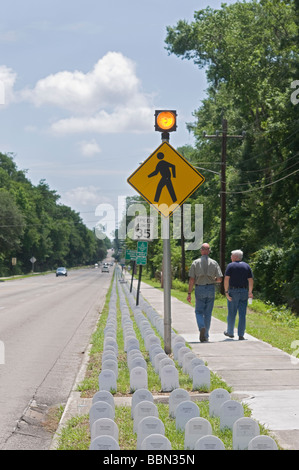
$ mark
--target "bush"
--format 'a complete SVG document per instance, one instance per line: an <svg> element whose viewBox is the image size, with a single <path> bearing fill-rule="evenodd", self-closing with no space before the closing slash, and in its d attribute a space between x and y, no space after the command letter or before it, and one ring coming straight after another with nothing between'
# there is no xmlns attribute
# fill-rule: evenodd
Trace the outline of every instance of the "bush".
<svg viewBox="0 0 299 470"><path fill-rule="evenodd" d="M269 245L257 251L254 255L250 263L253 270L254 278L254 289L259 292L262 299L279 304L284 303L283 289L285 282L283 279L283 250L274 245Z"/></svg>

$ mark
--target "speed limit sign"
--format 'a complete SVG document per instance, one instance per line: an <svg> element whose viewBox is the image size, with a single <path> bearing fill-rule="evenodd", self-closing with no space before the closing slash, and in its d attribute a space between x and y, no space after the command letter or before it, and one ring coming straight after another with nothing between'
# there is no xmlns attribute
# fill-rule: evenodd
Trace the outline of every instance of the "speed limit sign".
<svg viewBox="0 0 299 470"><path fill-rule="evenodd" d="M149 241L153 239L154 231L154 217L143 216L139 216L135 218L134 225L134 234L133 239L136 240L144 240Z"/></svg>

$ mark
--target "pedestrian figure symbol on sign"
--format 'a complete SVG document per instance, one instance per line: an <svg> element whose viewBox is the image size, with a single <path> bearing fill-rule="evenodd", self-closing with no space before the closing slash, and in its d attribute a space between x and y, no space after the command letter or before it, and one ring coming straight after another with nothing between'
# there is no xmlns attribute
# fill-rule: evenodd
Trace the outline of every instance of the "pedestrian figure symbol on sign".
<svg viewBox="0 0 299 470"><path fill-rule="evenodd" d="M173 202L177 202L177 198L172 184L171 177L175 178L176 176L175 165L172 164L164 160L164 153L158 151L157 158L160 160L157 165L155 171L154 171L148 175L148 179L160 173L161 178L158 184L154 200L154 202L159 202L160 197L161 195L162 189L166 186ZM172 171L172 177L171 173L170 168Z"/></svg>

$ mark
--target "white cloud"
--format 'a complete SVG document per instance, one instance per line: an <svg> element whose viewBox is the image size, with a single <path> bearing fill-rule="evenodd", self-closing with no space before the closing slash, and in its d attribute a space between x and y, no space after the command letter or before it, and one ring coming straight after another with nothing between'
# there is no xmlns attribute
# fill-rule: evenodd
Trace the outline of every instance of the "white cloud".
<svg viewBox="0 0 299 470"><path fill-rule="evenodd" d="M18 32L13 30L9 30L5 31L0 31L0 43L13 43L17 41L19 36Z"/></svg>
<svg viewBox="0 0 299 470"><path fill-rule="evenodd" d="M27 89L22 92L23 99L31 101L37 106L47 105L48 104L57 106L76 114L83 114L90 115L102 109L127 104L132 101L140 100L142 96L139 91L140 87L140 83L135 73L135 66L133 62L118 52L109 52L96 63L92 70L86 73L77 70L73 72L67 71L62 71L48 76L38 81L33 89Z"/></svg>
<svg viewBox="0 0 299 470"><path fill-rule="evenodd" d="M85 187L81 186L70 190L64 193L62 197L63 203L72 207L81 207L86 206L95 207L99 204L105 202L110 202L109 198L103 195L103 190L94 186L89 186Z"/></svg>
<svg viewBox="0 0 299 470"><path fill-rule="evenodd" d="M6 95L8 100L31 102L37 107L44 107L51 106L60 108L69 114L63 119L56 118L51 122L50 129L53 133L61 135L87 132L100 133L115 133L130 132L137 133L151 132L153 128L153 110L150 104L150 96L142 92L140 81L137 76L134 62L119 52L109 52L94 65L91 71L85 73L81 71L62 71L48 76L37 81L36 85L31 89L27 88L14 93L13 89L16 78L16 74L5 66L0 67L0 81L5 79ZM95 152L99 153L100 149L94 146L85 151L90 153Z"/></svg>
<svg viewBox="0 0 299 470"><path fill-rule="evenodd" d="M116 108L113 112L109 113L107 111L103 110L90 117L73 117L60 120L52 124L51 128L54 133L59 134L91 132L100 133L116 133L131 132L135 133L152 131L153 125L153 112L150 107L142 106L136 106L128 107Z"/></svg>
<svg viewBox="0 0 299 470"><path fill-rule="evenodd" d="M14 101L14 95L13 90L17 75L13 70L4 65L0 66L0 104L3 105L7 105L11 102Z"/></svg>
<svg viewBox="0 0 299 470"><path fill-rule="evenodd" d="M97 154L101 153L101 150L95 139L90 140L92 141L83 141L78 143L78 145L83 156L90 157L92 157Z"/></svg>

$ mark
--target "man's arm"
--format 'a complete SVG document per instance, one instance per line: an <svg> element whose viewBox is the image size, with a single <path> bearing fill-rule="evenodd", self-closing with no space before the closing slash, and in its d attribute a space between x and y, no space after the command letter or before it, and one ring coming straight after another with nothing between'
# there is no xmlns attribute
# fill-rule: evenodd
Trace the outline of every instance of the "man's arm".
<svg viewBox="0 0 299 470"><path fill-rule="evenodd" d="M191 302L191 295L193 287L195 282L195 278L190 277L189 280L188 294L187 299L188 302Z"/></svg>
<svg viewBox="0 0 299 470"><path fill-rule="evenodd" d="M253 298L253 293L252 295L253 287L253 278L248 278L249 291L248 296L249 298Z"/></svg>
<svg viewBox="0 0 299 470"><path fill-rule="evenodd" d="M228 293L229 283L230 276L225 276L224 279L224 288L225 294L228 300L231 301L232 299L229 295Z"/></svg>

